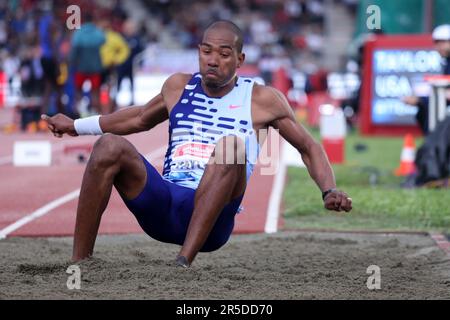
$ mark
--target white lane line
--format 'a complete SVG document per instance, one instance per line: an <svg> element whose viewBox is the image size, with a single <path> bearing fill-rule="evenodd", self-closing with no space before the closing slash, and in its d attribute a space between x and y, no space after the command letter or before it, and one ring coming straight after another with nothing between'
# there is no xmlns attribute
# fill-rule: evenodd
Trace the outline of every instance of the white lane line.
<svg viewBox="0 0 450 320"><path fill-rule="evenodd" d="M280 206L282 199L285 181L286 171L286 163L284 159L284 146L287 142L280 138L281 148L281 152L279 162L279 166L274 179L268 205L266 222L264 231L267 233L273 233L277 232L278 228L278 223L280 212Z"/></svg>
<svg viewBox="0 0 450 320"><path fill-rule="evenodd" d="M61 205L78 197L80 190L81 189L77 189L47 204L28 215L20 219L14 223L5 228L0 231L0 239L4 239L7 235L23 226L24 225L46 214L55 208Z"/></svg>
<svg viewBox="0 0 450 320"><path fill-rule="evenodd" d="M47 214L54 209L68 202L78 198L80 192L80 188L79 188L61 197L54 200L33 212L6 227L0 231L0 240L5 238L11 233L34 220ZM149 162L161 156L161 152L164 152L168 146L163 146L149 153L144 156Z"/></svg>
<svg viewBox="0 0 450 320"><path fill-rule="evenodd" d="M281 146L279 166L275 176L269 201L265 230L266 233L273 233L278 231L278 222L280 214L280 208L282 201L287 171L287 166L306 167L302 160L299 152L295 148L282 138L280 138L280 142Z"/></svg>

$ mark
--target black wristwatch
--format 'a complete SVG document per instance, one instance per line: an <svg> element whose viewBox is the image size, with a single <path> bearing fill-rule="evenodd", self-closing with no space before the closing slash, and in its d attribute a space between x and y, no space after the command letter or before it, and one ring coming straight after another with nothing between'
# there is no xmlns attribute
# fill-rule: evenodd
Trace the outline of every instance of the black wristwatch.
<svg viewBox="0 0 450 320"><path fill-rule="evenodd" d="M332 192L336 191L336 188L331 188L333 189L329 189L327 190L322 192L322 199L324 200L327 195Z"/></svg>

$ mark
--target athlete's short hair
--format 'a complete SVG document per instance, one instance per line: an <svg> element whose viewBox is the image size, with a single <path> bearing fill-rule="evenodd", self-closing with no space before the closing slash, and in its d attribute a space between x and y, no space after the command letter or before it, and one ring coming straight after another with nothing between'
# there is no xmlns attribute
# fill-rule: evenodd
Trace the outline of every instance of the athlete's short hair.
<svg viewBox="0 0 450 320"><path fill-rule="evenodd" d="M217 28L223 28L228 30L232 32L236 35L237 39L236 40L236 45L238 53L241 53L243 48L243 33L242 31L236 24L229 20L216 20L208 25L206 29L205 30L205 34L207 30Z"/></svg>

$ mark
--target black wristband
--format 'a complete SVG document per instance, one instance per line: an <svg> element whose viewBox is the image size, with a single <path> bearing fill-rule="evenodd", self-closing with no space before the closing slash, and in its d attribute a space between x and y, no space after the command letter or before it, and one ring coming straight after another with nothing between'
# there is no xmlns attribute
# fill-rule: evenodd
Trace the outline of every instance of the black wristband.
<svg viewBox="0 0 450 320"><path fill-rule="evenodd" d="M332 192L336 191L336 188L331 188L333 189L329 189L327 190L322 192L322 199L324 200L327 195Z"/></svg>

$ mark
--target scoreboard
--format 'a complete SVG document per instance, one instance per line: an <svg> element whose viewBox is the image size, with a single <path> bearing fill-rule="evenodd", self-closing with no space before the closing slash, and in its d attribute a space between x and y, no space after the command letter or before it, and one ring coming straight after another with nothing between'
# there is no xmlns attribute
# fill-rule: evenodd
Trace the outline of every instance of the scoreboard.
<svg viewBox="0 0 450 320"><path fill-rule="evenodd" d="M381 134L392 135L410 133L420 134L415 117L418 108L402 103L402 97L414 95L420 97L429 95L430 91L429 85L425 80L426 75L441 73L441 58L438 52L433 49L433 43L430 35L407 35L403 36L380 36L367 43L364 52L362 83L361 105L360 109L361 133L366 134Z"/></svg>

